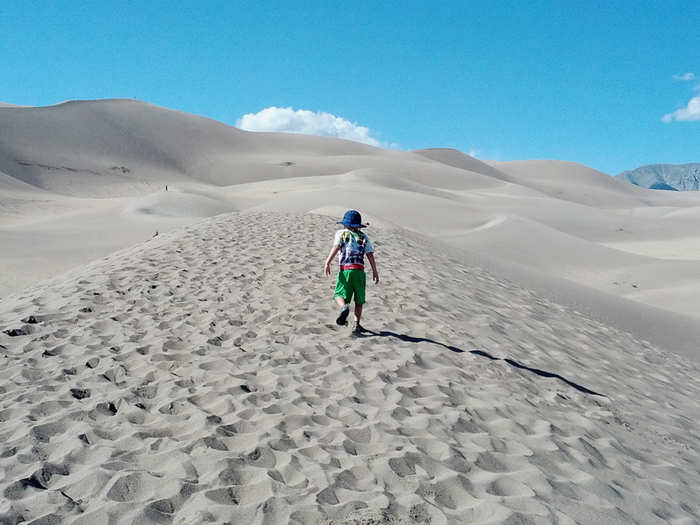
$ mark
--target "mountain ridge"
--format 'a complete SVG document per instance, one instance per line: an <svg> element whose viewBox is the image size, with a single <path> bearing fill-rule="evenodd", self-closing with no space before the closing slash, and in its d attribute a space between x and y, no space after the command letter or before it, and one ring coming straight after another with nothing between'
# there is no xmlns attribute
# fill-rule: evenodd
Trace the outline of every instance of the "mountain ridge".
<svg viewBox="0 0 700 525"><path fill-rule="evenodd" d="M688 191L696 191L700 190L700 163L686 163L684 164L654 164L639 167L633 170L629 170L622 172L614 177L641 187L652 189Z"/></svg>

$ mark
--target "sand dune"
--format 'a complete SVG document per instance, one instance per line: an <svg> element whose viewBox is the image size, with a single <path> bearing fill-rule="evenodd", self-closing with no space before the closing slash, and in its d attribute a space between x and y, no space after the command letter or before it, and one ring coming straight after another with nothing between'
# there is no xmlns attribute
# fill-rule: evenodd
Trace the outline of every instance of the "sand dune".
<svg viewBox="0 0 700 525"><path fill-rule="evenodd" d="M287 523L309 524L480 523L700 523L699 302L700 195L655 192L628 185L579 164L556 161L484 162L452 149L392 151L330 138L241 131L211 120L131 100L71 102L44 108L0 107L0 499L0 524ZM337 218L348 208L360 208L377 248L382 283L370 289L365 336L355 339L333 323L332 282L319 276Z"/></svg>
<svg viewBox="0 0 700 525"><path fill-rule="evenodd" d="M568 303L609 320L601 293L619 298L615 323L632 330L639 303L684 316L698 316L700 311L688 290L700 289L700 271L691 270L700 241L693 218L700 212L700 196L669 192L655 192L627 184L579 164L555 161L483 162L455 150L431 149L412 152L390 151L342 140L298 135L244 132L211 120L131 100L79 101L41 108L0 108L0 171L0 242L4 248L1 260L0 294L16 291L58 273L161 233L218 213L247 210L342 213L343 208L358 207L377 224L396 224L459 249L476 260L488 261L514 281L528 275L527 283L548 297L562 297L561 286L585 290ZM655 344L670 344L657 338Z"/></svg>
<svg viewBox="0 0 700 525"><path fill-rule="evenodd" d="M449 148L428 148L430 149L416 150L413 152L446 165L452 166L457 168L482 174L494 177L502 180L511 181L511 179L506 173L495 168L487 163L465 154L460 151Z"/></svg>
<svg viewBox="0 0 700 525"><path fill-rule="evenodd" d="M0 521L80 524L183 523L607 523L693 523L700 520L698 501L700 434L698 364L655 347L478 268L465 265L428 240L390 226L372 226L383 281L369 290L365 336L354 339L333 323L332 281L321 277L320 263L336 224L326 216L257 212L225 214L148 241L0 301L0 340L4 362L0 376Z"/></svg>
<svg viewBox="0 0 700 525"><path fill-rule="evenodd" d="M133 195L148 189L158 188L166 183L200 180L219 185L269 178L278 178L308 168L299 166L296 161L285 165L289 154L331 157L362 155L371 156L376 148L347 141L314 137L248 133L212 120L130 100L103 100L62 103L56 106L32 108L1 108L0 121L3 131L3 139L0 143L0 169L30 184L59 193L90 197L98 196ZM237 164L243 169L248 164L258 167L252 175L231 168ZM330 158L328 168L321 167L315 171L332 170L334 159ZM280 160L268 156L272 151Z"/></svg>
<svg viewBox="0 0 700 525"><path fill-rule="evenodd" d="M552 197L600 208L624 208L654 203L657 197L607 175L577 163L545 160L535 161L499 162L491 163L494 167L507 174L513 182L536 189Z"/></svg>

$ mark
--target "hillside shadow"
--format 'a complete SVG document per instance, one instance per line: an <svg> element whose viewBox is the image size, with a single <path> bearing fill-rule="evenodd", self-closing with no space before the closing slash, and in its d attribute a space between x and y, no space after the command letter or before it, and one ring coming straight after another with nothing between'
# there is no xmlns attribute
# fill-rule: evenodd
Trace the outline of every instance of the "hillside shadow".
<svg viewBox="0 0 700 525"><path fill-rule="evenodd" d="M515 368L527 371L542 377L558 379L576 390L589 395L594 395L602 397L608 397L603 394L599 393L572 381L556 373L528 366L513 359L496 357L483 350L475 349L477 350L470 350L469 353L495 361L503 361ZM424 342L436 345L456 353L466 353L463 349L428 338L412 336L384 330L377 332L365 328L361 337L388 337L397 339L404 342L417 343Z"/></svg>

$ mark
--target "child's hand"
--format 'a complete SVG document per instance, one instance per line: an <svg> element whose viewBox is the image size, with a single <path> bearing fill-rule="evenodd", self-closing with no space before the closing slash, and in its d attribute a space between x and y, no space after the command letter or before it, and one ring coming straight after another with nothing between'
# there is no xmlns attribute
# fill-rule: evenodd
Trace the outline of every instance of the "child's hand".
<svg viewBox="0 0 700 525"><path fill-rule="evenodd" d="M324 272L326 276L330 276L331 272L330 264L328 262L325 266L325 268Z"/></svg>
<svg viewBox="0 0 700 525"><path fill-rule="evenodd" d="M373 272L373 282L376 284L380 283L379 282L379 276L377 272Z"/></svg>

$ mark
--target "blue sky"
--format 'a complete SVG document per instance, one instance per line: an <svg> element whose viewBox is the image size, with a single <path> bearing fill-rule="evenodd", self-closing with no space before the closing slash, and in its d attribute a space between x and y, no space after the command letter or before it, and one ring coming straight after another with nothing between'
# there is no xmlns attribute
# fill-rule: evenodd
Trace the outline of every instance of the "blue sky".
<svg viewBox="0 0 700 525"><path fill-rule="evenodd" d="M71 99L127 97L202 115L235 125L246 115L255 125L348 135L403 149L454 147L486 159L505 160L547 158L577 161L612 174L649 163L700 162L700 1L673 2L497 1L358 1L348 2L120 1L71 2L7 0L0 5L0 101L24 105L48 105ZM276 112L256 115L269 107L294 109Z"/></svg>

